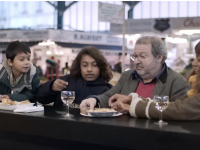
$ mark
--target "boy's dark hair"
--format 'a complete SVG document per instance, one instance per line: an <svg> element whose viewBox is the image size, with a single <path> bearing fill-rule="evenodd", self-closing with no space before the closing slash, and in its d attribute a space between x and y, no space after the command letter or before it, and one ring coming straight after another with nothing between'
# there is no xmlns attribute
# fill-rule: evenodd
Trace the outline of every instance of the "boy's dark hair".
<svg viewBox="0 0 200 150"><path fill-rule="evenodd" d="M26 53L31 53L31 51L29 47L25 44L18 41L13 41L15 42L11 42L6 49L6 58L11 60L12 61L13 61L15 57L18 53L23 53L21 52L28 54Z"/></svg>
<svg viewBox="0 0 200 150"><path fill-rule="evenodd" d="M80 62L83 55L88 55L95 59L96 63L97 61L97 66L99 67L100 71L100 77L104 79L105 81L109 82L112 78L113 76L106 59L104 57L101 53L100 50L95 47L91 46L86 46L88 47L85 47L79 52L77 56L74 60L71 67L70 72L71 75L74 76L79 76L81 75Z"/></svg>

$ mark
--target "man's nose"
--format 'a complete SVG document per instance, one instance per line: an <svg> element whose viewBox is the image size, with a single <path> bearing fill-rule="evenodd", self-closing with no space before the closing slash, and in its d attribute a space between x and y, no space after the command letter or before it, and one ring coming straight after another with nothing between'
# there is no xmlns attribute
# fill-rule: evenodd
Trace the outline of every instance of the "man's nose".
<svg viewBox="0 0 200 150"><path fill-rule="evenodd" d="M140 61L138 57L135 57L134 62L134 63L138 64L136 63L140 63Z"/></svg>

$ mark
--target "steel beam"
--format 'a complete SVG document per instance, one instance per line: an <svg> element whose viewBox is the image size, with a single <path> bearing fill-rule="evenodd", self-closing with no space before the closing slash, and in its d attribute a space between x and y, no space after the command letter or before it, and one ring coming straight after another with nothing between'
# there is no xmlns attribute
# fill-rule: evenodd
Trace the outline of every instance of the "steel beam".
<svg viewBox="0 0 200 150"><path fill-rule="evenodd" d="M130 9L128 11L128 18L133 18L134 8L140 1L122 1L124 2L130 6Z"/></svg>
<svg viewBox="0 0 200 150"><path fill-rule="evenodd" d="M57 5L53 4L49 1L45 1L48 3L52 6L57 10L57 29L63 29L63 16L64 12L68 9L74 4L78 1L74 1L70 3L70 4L66 6L65 3L65 1L57 1Z"/></svg>

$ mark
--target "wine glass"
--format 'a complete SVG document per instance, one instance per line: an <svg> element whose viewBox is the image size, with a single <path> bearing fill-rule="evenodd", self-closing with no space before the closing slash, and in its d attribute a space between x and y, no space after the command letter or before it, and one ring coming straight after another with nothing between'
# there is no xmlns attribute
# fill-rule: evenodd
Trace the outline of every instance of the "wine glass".
<svg viewBox="0 0 200 150"><path fill-rule="evenodd" d="M169 123L163 121L162 118L162 112L168 107L169 103L169 96L161 96L155 95L154 98L155 108L159 110L157 111L160 111L160 114L159 121L157 122L154 123L160 125L165 125Z"/></svg>
<svg viewBox="0 0 200 150"><path fill-rule="evenodd" d="M69 113L69 104L70 104L74 101L75 97L75 92L73 91L61 91L61 99L63 103L67 105L67 113L63 116L67 118L68 117L73 117L73 115Z"/></svg>

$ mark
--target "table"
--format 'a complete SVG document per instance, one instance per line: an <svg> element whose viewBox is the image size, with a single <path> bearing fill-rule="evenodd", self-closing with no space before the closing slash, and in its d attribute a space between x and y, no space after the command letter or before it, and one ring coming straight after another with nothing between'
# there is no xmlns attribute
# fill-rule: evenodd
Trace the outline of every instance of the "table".
<svg viewBox="0 0 200 150"><path fill-rule="evenodd" d="M0 149L23 150L57 150L66 149L73 150L77 149L86 150L102 150L109 149L121 150L119 149L128 150L163 150L192 149L200 147L200 122L198 121L191 122L179 121L168 121L169 125L161 126L155 125L154 122L159 120L152 120L136 118L133 118L128 115L126 115L110 118L92 118L81 116L79 109L70 109L70 113L74 114L74 118L66 119L61 117L65 112L65 107L57 109L51 106L45 106L45 111L29 113L15 113L7 111L0 111L0 116L1 120L0 125Z"/></svg>

